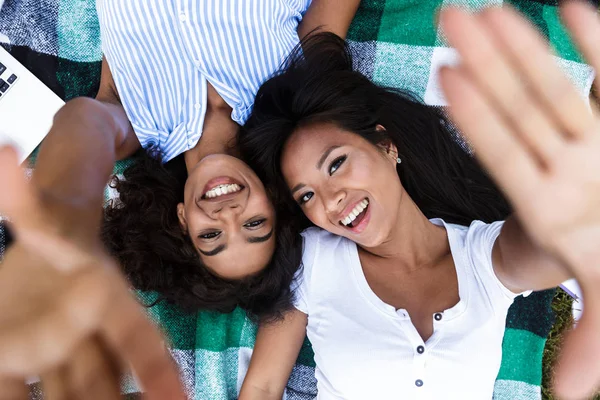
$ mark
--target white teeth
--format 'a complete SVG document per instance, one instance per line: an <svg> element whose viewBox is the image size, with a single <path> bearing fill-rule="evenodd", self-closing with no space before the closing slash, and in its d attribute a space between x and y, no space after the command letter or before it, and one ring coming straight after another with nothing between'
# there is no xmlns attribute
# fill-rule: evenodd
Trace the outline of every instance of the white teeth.
<svg viewBox="0 0 600 400"><path fill-rule="evenodd" d="M340 221L343 225L347 226L356 219L357 216L362 212L363 212L368 205L369 204L368 199L365 199L358 204L354 207L354 208L345 218Z"/></svg>
<svg viewBox="0 0 600 400"><path fill-rule="evenodd" d="M236 184L228 184L224 185L220 185L216 187L211 189L205 193L205 197L208 198L212 198L219 197L219 196L240 191L242 188L240 185Z"/></svg>

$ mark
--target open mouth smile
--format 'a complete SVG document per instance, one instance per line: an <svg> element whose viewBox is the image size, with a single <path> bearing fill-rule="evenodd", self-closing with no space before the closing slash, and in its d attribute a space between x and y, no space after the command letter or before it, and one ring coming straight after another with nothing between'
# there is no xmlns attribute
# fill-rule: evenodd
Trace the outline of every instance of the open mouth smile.
<svg viewBox="0 0 600 400"><path fill-rule="evenodd" d="M354 207L344 218L339 221L340 225L356 233L362 232L368 223L370 214L369 211L369 200L365 198L354 206Z"/></svg>

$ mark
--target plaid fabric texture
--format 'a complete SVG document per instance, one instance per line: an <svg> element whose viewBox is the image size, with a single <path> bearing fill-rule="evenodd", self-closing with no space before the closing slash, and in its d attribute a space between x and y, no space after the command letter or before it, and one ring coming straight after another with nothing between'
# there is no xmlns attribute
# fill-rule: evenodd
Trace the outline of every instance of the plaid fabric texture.
<svg viewBox="0 0 600 400"><path fill-rule="evenodd" d="M435 83L435 65L453 59L435 18L437 11L445 5L456 4L476 9L490 5L503 5L502 0L363 0L348 36L357 68L378 84L410 90L431 104L443 105L443 100ZM0 0L0 40L7 49L65 101L80 96L94 96L99 84L101 54L98 21L96 16L94 0L4 0ZM166 304L158 304L149 310L150 316L161 326L171 343L172 353L180 368L182 379L191 399L209 399L220 400L237 398L251 355L257 329L239 309L229 314L202 312L193 315L185 314ZM543 348L554 319L550 306L554 290L531 294L528 298L518 297L509 312L503 346L503 358L493 397L497 399L541 399L541 365ZM560 57L560 62L584 94L589 89L593 75L590 68L583 64L560 23L557 11L557 1L512 0L507 2L527 15L548 38ZM313 399L316 395L315 365L310 343L306 340L286 389L285 399ZM124 379L123 391L133 398L138 390L132 379ZM0 222L0 260L5 249L6 233ZM157 297L151 293L140 293L142 301L150 303ZM119 161L114 172L120 174L128 163ZM42 398L38 387L32 391L32 398ZM116 194L106 189L107 198Z"/></svg>

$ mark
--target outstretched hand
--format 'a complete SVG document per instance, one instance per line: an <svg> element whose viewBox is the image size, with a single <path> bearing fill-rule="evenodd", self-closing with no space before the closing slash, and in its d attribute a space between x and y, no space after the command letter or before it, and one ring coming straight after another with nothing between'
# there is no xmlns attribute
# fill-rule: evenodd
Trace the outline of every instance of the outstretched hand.
<svg viewBox="0 0 600 400"><path fill-rule="evenodd" d="M36 194L33 186L27 183L13 149L0 147L0 181L4 190L0 193L0 213L9 216L16 239L15 244L8 250L0 267L0 388L0 399L27 399L24 380L31 376L41 376L43 387L49 397L63 398L115 399L120 398L119 376L127 366L131 367L148 397L156 399L185 399L175 366L168 353L158 330L146 317L141 307L130 293L126 282L110 258L103 253L101 244L84 248L56 232L42 200Z"/></svg>
<svg viewBox="0 0 600 400"><path fill-rule="evenodd" d="M555 390L561 398L575 399L587 397L600 383L600 115L596 107L579 94L552 57L547 44L531 25L510 8L495 8L474 15L455 9L447 9L442 13L441 22L450 43L461 55L461 65L441 71L442 85L450 105L450 114L474 149L476 155L510 200L521 223L531 237L570 268L582 287L585 301L585 311L575 330L570 333L564 343L555 378ZM591 65L600 72L600 20L595 10L582 2L567 3L562 10L564 19L576 42Z"/></svg>

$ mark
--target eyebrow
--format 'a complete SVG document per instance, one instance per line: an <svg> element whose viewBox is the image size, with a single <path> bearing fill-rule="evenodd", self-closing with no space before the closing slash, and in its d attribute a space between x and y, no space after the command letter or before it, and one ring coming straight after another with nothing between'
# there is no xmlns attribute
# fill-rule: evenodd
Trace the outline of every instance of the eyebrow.
<svg viewBox="0 0 600 400"><path fill-rule="evenodd" d="M334 146L329 147L323 154L317 163L316 166L317 169L321 169L322 166L325 161L332 151L336 149L342 147L339 145L332 145Z"/></svg>
<svg viewBox="0 0 600 400"><path fill-rule="evenodd" d="M341 147L340 145L333 145L326 150L318 161L316 165L316 169L321 169L321 168L325 161L333 150L334 150ZM301 189L306 185L301 183L292 188L291 193L292 191L292 194Z"/></svg>
<svg viewBox="0 0 600 400"><path fill-rule="evenodd" d="M273 233L273 229L271 229L270 232L265 235L261 237L251 237L247 239L247 242L250 243L262 243L267 241L268 240L269 240Z"/></svg>
<svg viewBox="0 0 600 400"><path fill-rule="evenodd" d="M293 194L304 187L306 187L304 186L306 185L301 183L297 185L293 188L292 189L292 194Z"/></svg>
<svg viewBox="0 0 600 400"><path fill-rule="evenodd" d="M225 250L227 246L225 245L219 245L214 249L210 251L206 252L198 248L198 251L202 254L206 256L214 256L220 253Z"/></svg>
<svg viewBox="0 0 600 400"><path fill-rule="evenodd" d="M273 233L273 229L271 229L270 232L263 236L259 237L251 237L247 239L247 242L252 244L257 243L261 243L265 242L269 240ZM214 256L220 253L226 249L228 247L225 245L221 245L219 246L218 246L214 249L210 251L206 252L198 248L198 251L205 256Z"/></svg>

